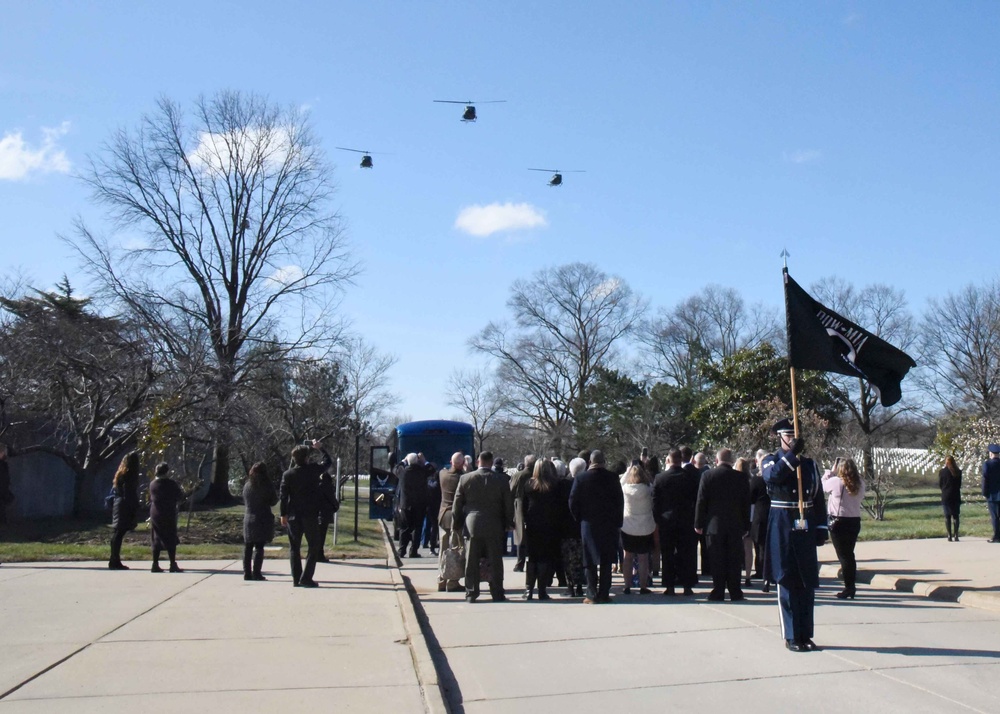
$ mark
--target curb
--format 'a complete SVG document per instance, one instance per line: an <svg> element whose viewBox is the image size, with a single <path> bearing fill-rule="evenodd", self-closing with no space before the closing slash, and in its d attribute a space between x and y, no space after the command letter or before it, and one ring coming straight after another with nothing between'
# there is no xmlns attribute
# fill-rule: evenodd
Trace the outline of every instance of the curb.
<svg viewBox="0 0 1000 714"><path fill-rule="evenodd" d="M423 698L425 709L429 714L452 714L443 695L438 673L414 605L416 595L411 583L401 572L402 563L396 551L388 532L386 522L381 520L383 540L386 551L386 559L394 589L396 593L418 682Z"/></svg>
<svg viewBox="0 0 1000 714"><path fill-rule="evenodd" d="M893 576L859 569L857 575L858 582L865 583L876 589L911 593L938 601L951 602L965 606L994 611L1000 611L1000 592L974 590L946 581L925 581L899 576ZM841 579L841 569L839 564L829 564L820 566L820 576L832 579Z"/></svg>

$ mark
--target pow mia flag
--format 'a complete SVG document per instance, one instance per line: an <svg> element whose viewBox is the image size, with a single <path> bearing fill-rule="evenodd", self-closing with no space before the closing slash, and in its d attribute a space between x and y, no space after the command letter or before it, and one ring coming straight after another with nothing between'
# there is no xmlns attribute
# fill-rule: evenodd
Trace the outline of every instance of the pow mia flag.
<svg viewBox="0 0 1000 714"><path fill-rule="evenodd" d="M901 400L901 380L916 363L909 355L821 304L808 295L789 275L785 268L784 276L789 363L794 368L818 370L863 378L876 390L883 406L888 407Z"/></svg>

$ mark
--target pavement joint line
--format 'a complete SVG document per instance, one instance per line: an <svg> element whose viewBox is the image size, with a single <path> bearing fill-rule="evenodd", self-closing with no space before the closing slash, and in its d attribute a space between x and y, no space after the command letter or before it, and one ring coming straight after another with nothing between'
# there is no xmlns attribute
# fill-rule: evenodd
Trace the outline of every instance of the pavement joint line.
<svg viewBox="0 0 1000 714"><path fill-rule="evenodd" d="M214 573L210 573L199 578L187 586L173 593L161 601L155 604L105 633L85 644L69 654L32 675L4 692L0 693L0 701L62 664L110 635L186 591L214 575Z"/></svg>
<svg viewBox="0 0 1000 714"><path fill-rule="evenodd" d="M757 629L761 626L753 625L728 628L713 628L632 633L613 635L569 637L554 639L532 640L520 640L516 642L496 642L477 644L463 644L447 646L447 650L460 650L484 648L495 648L528 645L573 642L585 642L615 640L644 637L670 636L724 631L728 632Z"/></svg>
<svg viewBox="0 0 1000 714"><path fill-rule="evenodd" d="M414 601L418 596L410 580L401 571L402 563L392 544L386 522L381 520L383 543L386 550L386 564L396 594L413 664L425 710L429 714L452 714L443 693L439 673L430 650Z"/></svg>
<svg viewBox="0 0 1000 714"><path fill-rule="evenodd" d="M67 700L142 697L161 695L192 694L219 694L239 692L279 692L330 691L369 690L373 687L368 684L362 685L340 685L317 687L273 687L259 688L249 687L214 689L188 690L179 691L173 690L130 692L111 694L74 694L63 696L29 697L23 697L14 701L30 701L34 702ZM379 688L396 689L412 689L412 684L379 684Z"/></svg>

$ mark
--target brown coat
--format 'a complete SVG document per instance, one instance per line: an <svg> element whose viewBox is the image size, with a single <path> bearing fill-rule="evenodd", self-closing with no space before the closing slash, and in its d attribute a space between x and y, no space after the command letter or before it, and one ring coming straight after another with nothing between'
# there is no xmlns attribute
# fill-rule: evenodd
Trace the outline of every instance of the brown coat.
<svg viewBox="0 0 1000 714"><path fill-rule="evenodd" d="M439 511L439 526L446 530L452 530L452 511L455 494L462 473L451 468L440 470L439 477L439 484L441 492L441 503Z"/></svg>

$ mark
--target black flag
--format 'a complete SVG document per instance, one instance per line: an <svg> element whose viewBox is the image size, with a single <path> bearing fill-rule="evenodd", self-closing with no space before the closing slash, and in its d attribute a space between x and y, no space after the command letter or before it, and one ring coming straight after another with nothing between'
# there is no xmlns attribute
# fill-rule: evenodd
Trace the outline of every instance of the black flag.
<svg viewBox="0 0 1000 714"><path fill-rule="evenodd" d="M785 268L784 275L789 363L791 367L831 372L863 378L877 391L882 405L888 407L901 400L901 380L916 363L909 355L814 300L790 276Z"/></svg>

